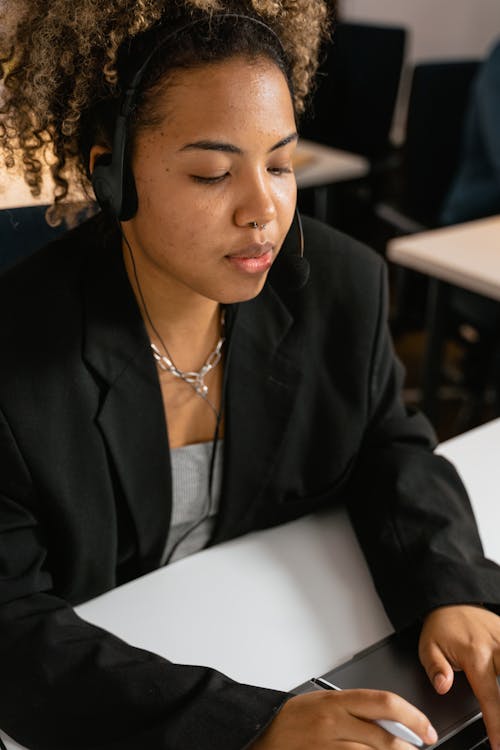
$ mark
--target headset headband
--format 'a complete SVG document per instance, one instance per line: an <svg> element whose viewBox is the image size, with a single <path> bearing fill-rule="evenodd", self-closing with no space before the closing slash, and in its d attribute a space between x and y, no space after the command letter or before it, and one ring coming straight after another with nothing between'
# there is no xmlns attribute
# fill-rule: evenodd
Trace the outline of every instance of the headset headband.
<svg viewBox="0 0 500 750"><path fill-rule="evenodd" d="M148 69L152 59L167 42L181 33L202 23L209 23L214 19L225 19L246 20L258 25L273 36L286 62L287 55L279 36L264 22L249 15L233 13L220 13L205 17L199 17L170 31L155 46L135 73L127 87L116 123L113 139L112 152L101 157L97 160L91 179L97 201L101 207L111 211L119 221L128 221L137 213L138 201L134 178L127 159L128 123L131 115L135 108L141 83Z"/></svg>

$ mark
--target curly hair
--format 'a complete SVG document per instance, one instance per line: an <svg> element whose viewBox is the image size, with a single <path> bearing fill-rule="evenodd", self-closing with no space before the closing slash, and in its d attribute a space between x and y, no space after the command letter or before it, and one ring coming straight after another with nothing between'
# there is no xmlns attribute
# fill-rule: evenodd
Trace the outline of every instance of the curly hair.
<svg viewBox="0 0 500 750"><path fill-rule="evenodd" d="M249 14L267 24L279 37L287 58L288 73L297 113L302 112L316 72L322 42L327 38L334 5L333 0L50 0L3 0L0 12L0 82L4 85L0 93L0 150L8 169L21 169L34 197L40 195L43 181L52 176L54 203L48 217L51 223L59 223L64 214L61 208L70 188L78 184L90 199L87 162L90 141L109 143L114 119L126 79L123 72L137 40L145 39L155 29L173 24L177 21L206 15L208 19L221 12Z"/></svg>

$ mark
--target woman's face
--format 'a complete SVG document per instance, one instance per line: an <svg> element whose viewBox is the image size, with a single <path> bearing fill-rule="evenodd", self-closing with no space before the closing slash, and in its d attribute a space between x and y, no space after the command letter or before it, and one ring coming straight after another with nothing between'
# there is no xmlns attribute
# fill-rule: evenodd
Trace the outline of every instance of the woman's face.
<svg viewBox="0 0 500 750"><path fill-rule="evenodd" d="M296 201L296 184L291 162L297 139L294 112L290 92L284 75L273 63L264 59L253 63L243 57L177 73L158 97L158 111L164 114L162 124L138 132L134 147L132 166L137 188L139 209L135 217L122 226L133 249L136 263L143 277L160 289L198 295L224 303L248 300L260 292L272 263L280 249L293 219Z"/></svg>

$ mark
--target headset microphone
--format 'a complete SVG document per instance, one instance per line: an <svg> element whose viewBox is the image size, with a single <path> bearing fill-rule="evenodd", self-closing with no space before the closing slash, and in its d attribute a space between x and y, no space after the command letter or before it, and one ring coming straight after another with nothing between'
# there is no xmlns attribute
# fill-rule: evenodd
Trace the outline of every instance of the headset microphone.
<svg viewBox="0 0 500 750"><path fill-rule="evenodd" d="M295 211L294 220L299 248L299 252L290 252L284 247L273 264L270 271L269 276L271 283L276 283L280 286L292 291L297 291L303 288L307 283L310 273L310 265L308 261L304 256L304 236L301 217L297 208Z"/></svg>
<svg viewBox="0 0 500 750"><path fill-rule="evenodd" d="M289 255L286 259L287 285L290 290L297 291L303 288L307 284L310 273L310 265L307 259L303 257L295 255Z"/></svg>
<svg viewBox="0 0 500 750"><path fill-rule="evenodd" d="M310 265L308 261L304 256L304 236L302 222L300 214L296 207L294 218L297 228L299 247L299 254L288 256L289 268L291 272L291 278L289 282L289 288L296 290L303 288L307 284L310 273Z"/></svg>

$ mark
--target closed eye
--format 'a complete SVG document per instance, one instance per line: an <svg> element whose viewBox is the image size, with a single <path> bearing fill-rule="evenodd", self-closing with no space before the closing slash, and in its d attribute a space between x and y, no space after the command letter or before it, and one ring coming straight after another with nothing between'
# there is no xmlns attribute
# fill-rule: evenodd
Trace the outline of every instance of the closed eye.
<svg viewBox="0 0 500 750"><path fill-rule="evenodd" d="M196 182L207 185L220 183L227 178L231 174L227 172L222 175L215 176L211 177L207 177L199 175L190 175L191 178ZM286 174L293 174L293 168L286 166L288 167L270 167L268 171L272 174L278 176Z"/></svg>
<svg viewBox="0 0 500 750"><path fill-rule="evenodd" d="M198 175L191 175L191 178L196 182L203 184L215 184L223 181L230 174L225 172L225 174L213 177L206 177Z"/></svg>
<svg viewBox="0 0 500 750"><path fill-rule="evenodd" d="M289 174L293 173L293 169L290 167L270 167L269 170L271 173L276 175Z"/></svg>

